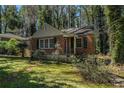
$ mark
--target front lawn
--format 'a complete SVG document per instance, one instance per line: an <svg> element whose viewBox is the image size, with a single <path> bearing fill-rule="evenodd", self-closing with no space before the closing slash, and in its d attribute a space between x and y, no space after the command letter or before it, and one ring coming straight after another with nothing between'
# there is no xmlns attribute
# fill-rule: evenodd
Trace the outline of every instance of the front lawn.
<svg viewBox="0 0 124 93"><path fill-rule="evenodd" d="M57 88L61 87L62 88L66 87L73 88L90 87L113 87L109 85L100 84L96 84L86 81L81 77L80 73L76 67L74 65L70 64L55 64L41 63L37 62L29 63L27 59L25 58L7 58L3 57L1 58L0 59L0 87L15 87L13 88L18 87L24 88L27 87L31 88L34 87L39 87L44 88L51 87L49 88L53 87Z"/></svg>

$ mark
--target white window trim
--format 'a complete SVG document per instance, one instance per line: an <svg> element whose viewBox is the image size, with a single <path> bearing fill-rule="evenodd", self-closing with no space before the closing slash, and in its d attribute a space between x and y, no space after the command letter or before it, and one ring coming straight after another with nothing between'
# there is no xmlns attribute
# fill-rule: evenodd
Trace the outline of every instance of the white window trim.
<svg viewBox="0 0 124 93"><path fill-rule="evenodd" d="M50 48L50 39L55 39L53 38L45 38L43 39L39 39L39 49L53 49L55 48ZM48 39L48 48L45 48L45 40ZM43 40L43 48L41 48L40 41Z"/></svg>

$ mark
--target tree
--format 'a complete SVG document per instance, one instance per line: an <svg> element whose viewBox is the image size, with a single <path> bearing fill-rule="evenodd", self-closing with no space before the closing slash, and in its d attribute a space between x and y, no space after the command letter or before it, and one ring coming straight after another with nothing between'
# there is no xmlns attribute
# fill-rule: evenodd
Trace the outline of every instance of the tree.
<svg viewBox="0 0 124 93"><path fill-rule="evenodd" d="M33 35L34 32L36 32L36 19L37 15L36 17L37 11L37 7L35 6L22 6L19 12L20 16L23 21L22 22L22 36L24 36L24 37Z"/></svg>
<svg viewBox="0 0 124 93"><path fill-rule="evenodd" d="M94 23L94 28L96 32L96 46L97 52L103 54L107 54L109 51L108 39L107 28L105 24L106 24L106 20L104 12L104 8L101 6L95 6L96 7L95 10L94 18L95 16Z"/></svg>
<svg viewBox="0 0 124 93"><path fill-rule="evenodd" d="M15 5L10 6L12 5L8 5L6 6L2 6L3 10L2 8L2 23L4 26L4 33L9 32L11 32L16 31L14 29L18 28L18 19L16 7Z"/></svg>
<svg viewBox="0 0 124 93"><path fill-rule="evenodd" d="M19 42L15 39L11 38L13 39L10 39L7 43L5 47L8 51L8 54L15 54L18 50L17 46Z"/></svg>
<svg viewBox="0 0 124 93"><path fill-rule="evenodd" d="M1 13L2 9L1 4L0 7L0 33L2 33L2 17Z"/></svg>
<svg viewBox="0 0 124 93"><path fill-rule="evenodd" d="M37 25L38 31L43 27L44 21L44 12L43 14L44 10L44 6L40 6L39 4L37 12Z"/></svg>
<svg viewBox="0 0 124 93"><path fill-rule="evenodd" d="M108 22L109 28L109 32L110 30L109 34L110 40L109 38L110 42L110 49L112 57L113 62L115 62L124 63L124 53L121 51L124 51L124 36L123 38L124 32L124 27L123 29L124 25L124 18L122 16L122 6L107 6L106 9L106 14Z"/></svg>

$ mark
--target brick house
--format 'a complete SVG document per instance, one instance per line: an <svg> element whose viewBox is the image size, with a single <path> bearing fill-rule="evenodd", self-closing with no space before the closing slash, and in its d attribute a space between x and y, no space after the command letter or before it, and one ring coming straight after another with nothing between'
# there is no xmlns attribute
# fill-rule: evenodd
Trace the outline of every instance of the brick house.
<svg viewBox="0 0 124 93"><path fill-rule="evenodd" d="M50 54L62 54L60 55L69 54L91 54L95 52L94 40L93 31L90 27L75 28L65 29L60 31L57 29L48 24L45 23L44 26L44 28L40 31L35 32L32 37L30 41L31 46L30 47L32 51L34 51L38 49L46 51L45 52L45 53Z"/></svg>
<svg viewBox="0 0 124 93"><path fill-rule="evenodd" d="M15 38L15 39L27 42L28 46L28 51L34 51L38 49L43 50L44 50L46 54L58 54L62 55L71 54L91 54L95 52L94 39L93 31L90 27L74 28L59 30L46 23L44 24L44 28L40 31L35 32L33 35L33 36L26 38L21 37L17 35L12 34L10 33L0 34L0 40L9 40L11 38ZM30 55L30 54L31 53L27 54Z"/></svg>

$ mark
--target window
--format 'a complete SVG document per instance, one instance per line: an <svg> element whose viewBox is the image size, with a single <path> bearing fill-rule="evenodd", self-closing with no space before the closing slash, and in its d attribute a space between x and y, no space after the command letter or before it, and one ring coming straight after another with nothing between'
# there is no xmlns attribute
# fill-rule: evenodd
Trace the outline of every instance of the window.
<svg viewBox="0 0 124 93"><path fill-rule="evenodd" d="M49 38L47 39L40 39L39 42L39 48L54 48L55 44L54 39Z"/></svg>
<svg viewBox="0 0 124 93"><path fill-rule="evenodd" d="M44 40L40 40L39 45L40 48L44 48Z"/></svg>
<svg viewBox="0 0 124 93"><path fill-rule="evenodd" d="M55 45L54 40L55 39L49 39L49 42L50 46L49 44L50 48L54 48Z"/></svg>
<svg viewBox="0 0 124 93"><path fill-rule="evenodd" d="M81 38L77 38L79 39L76 39L76 47L81 47L82 43L81 45Z"/></svg>
<svg viewBox="0 0 124 93"><path fill-rule="evenodd" d="M48 39L45 39L45 48L48 48Z"/></svg>
<svg viewBox="0 0 124 93"><path fill-rule="evenodd" d="M87 48L88 40L87 42L87 37L83 37L83 47L86 48Z"/></svg>

